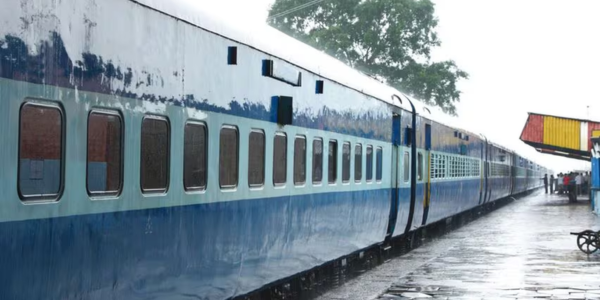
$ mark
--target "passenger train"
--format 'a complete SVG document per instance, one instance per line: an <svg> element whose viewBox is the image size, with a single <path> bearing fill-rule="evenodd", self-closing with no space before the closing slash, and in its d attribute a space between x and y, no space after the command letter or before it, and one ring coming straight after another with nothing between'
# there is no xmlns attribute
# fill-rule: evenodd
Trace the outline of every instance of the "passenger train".
<svg viewBox="0 0 600 300"><path fill-rule="evenodd" d="M536 189L546 169L472 131L452 126L452 119L316 50L266 26L243 24L242 29L211 16L191 1L127 0L90 0L34 1L3 0L0 12L0 215L0 299L225 299L249 293L264 286L359 251L386 243L420 228L496 200Z"/></svg>

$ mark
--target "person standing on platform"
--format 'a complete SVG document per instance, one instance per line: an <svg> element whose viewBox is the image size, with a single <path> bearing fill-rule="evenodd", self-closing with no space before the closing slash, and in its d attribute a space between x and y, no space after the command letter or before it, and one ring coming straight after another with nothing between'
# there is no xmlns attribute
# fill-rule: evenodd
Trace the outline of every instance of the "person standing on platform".
<svg viewBox="0 0 600 300"><path fill-rule="evenodd" d="M545 193L548 194L548 178L546 173L543 178L543 181L545 189Z"/></svg>
<svg viewBox="0 0 600 300"><path fill-rule="evenodd" d="M577 174L576 172L572 172L569 177L569 189L570 201L575 202L577 201Z"/></svg>
<svg viewBox="0 0 600 300"><path fill-rule="evenodd" d="M551 174L550 177L549 186L550 190L550 194L554 194L554 185L555 179L553 174Z"/></svg>
<svg viewBox="0 0 600 300"><path fill-rule="evenodd" d="M589 186L589 177L587 176L587 172L584 172L582 176L582 194L588 194L589 189L588 184Z"/></svg>
<svg viewBox="0 0 600 300"><path fill-rule="evenodd" d="M570 177L569 178L569 174L564 174L563 181L563 191L564 193L568 193Z"/></svg>
<svg viewBox="0 0 600 300"><path fill-rule="evenodd" d="M575 178L576 184L576 194L579 195L581 194L582 187L583 181L582 175L579 173L574 173L576 174Z"/></svg>
<svg viewBox="0 0 600 300"><path fill-rule="evenodd" d="M557 192L558 194L562 194L563 190L563 174L561 173L559 173L557 177L557 182L556 186Z"/></svg>

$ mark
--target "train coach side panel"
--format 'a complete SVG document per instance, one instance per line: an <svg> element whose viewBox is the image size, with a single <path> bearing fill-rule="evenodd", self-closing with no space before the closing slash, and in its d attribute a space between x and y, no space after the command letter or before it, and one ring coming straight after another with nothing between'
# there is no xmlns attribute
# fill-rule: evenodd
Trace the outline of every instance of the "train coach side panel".
<svg viewBox="0 0 600 300"><path fill-rule="evenodd" d="M387 104L248 47L215 35L129 1L118 0L96 1L65 0L60 2L7 0L0 11L0 124L3 129L1 157L3 179L0 183L0 254L3 270L0 274L0 298L51 299L161 298L175 294L223 299L257 289L267 284L384 241L390 206L390 158L391 112ZM20 107L28 98L57 103L64 108L65 132L64 190L58 202L22 203L17 188ZM86 190L87 123L90 111L97 108L107 109L123 114L124 134L123 190L117 198L92 200ZM140 128L146 114L160 115L170 120L170 176L168 192L150 195L140 192ZM208 183L204 192L188 193L183 188L183 128L188 120L204 123L208 129ZM343 143L351 143L350 161L351 179L342 183L342 162L336 165L336 183L329 184L326 170L320 184L312 183L312 139L323 139L323 167L328 166L328 142L337 141L336 158L341 162ZM223 191L219 185L219 137L222 126L236 127L239 139L239 179L237 187ZM263 188L248 187L248 135L253 128L265 133L266 168ZM356 145L382 150L381 179L367 182L364 174L356 180L356 161L361 161L361 170L367 170L366 159L355 160ZM285 186L273 187L273 138L277 132L287 134L287 182ZM302 73L302 86L298 87L261 75L265 59ZM294 185L294 140L299 136L306 139L306 183ZM294 98L293 125L278 126L273 103L274 96L289 96ZM228 65L229 46L237 46L237 65ZM316 80L325 80L325 94L315 95Z"/></svg>

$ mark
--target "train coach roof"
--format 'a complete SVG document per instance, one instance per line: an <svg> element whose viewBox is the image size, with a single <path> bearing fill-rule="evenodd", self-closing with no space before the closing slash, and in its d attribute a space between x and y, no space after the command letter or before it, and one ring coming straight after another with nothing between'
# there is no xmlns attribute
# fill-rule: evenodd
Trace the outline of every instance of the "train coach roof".
<svg viewBox="0 0 600 300"><path fill-rule="evenodd" d="M410 106L403 106L390 98L394 94L400 94L399 91L353 69L342 62L279 31L265 24L254 22L245 23L237 22L226 22L203 8L201 2L196 3L191 0L131 0L185 21L209 31L259 50L289 62L300 67L384 101L410 110Z"/></svg>
<svg viewBox="0 0 600 300"><path fill-rule="evenodd" d="M267 53L333 81L346 86L390 104L400 107L408 111L412 111L410 104L404 101L408 96L394 88L380 82L352 68L340 61L273 28L263 23L254 23L226 22L203 8L201 3L190 0L130 0L184 21L214 33ZM459 130L467 129L469 124L461 124L459 119L446 114L436 107L427 107L423 102L410 98L418 114L424 117ZM395 94L403 98L401 103L391 97Z"/></svg>

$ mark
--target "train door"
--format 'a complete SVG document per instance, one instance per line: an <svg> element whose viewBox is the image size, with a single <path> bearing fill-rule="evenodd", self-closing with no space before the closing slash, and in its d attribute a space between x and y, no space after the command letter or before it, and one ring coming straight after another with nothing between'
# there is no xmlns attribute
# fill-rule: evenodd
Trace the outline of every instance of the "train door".
<svg viewBox="0 0 600 300"><path fill-rule="evenodd" d="M481 163L479 167L480 175L480 181L479 200L479 205L483 204L485 185L484 179L484 175L485 153L485 137L484 139L482 135L482 142L480 150L480 159Z"/></svg>
<svg viewBox="0 0 600 300"><path fill-rule="evenodd" d="M418 170L420 178L423 182L424 196L424 207L423 212L422 225L426 225L430 207L431 199L431 133L431 124L425 124L425 150L423 154L419 154L418 163ZM421 164L419 167L419 163Z"/></svg>
<svg viewBox="0 0 600 300"><path fill-rule="evenodd" d="M491 181L491 159L492 155L491 152L492 146L488 143L486 143L486 163L487 167L486 172L486 194L487 196L485 200L485 203L489 202L491 198L492 194L492 187L493 185Z"/></svg>
<svg viewBox="0 0 600 300"><path fill-rule="evenodd" d="M515 175L516 177L515 170L515 158L514 153L510 153L508 156L510 160L510 195L513 195L515 191Z"/></svg>
<svg viewBox="0 0 600 300"><path fill-rule="evenodd" d="M392 164L391 173L391 197L389 221L386 235L386 239L390 239L393 235L393 234L397 220L398 212L399 199L401 176L401 166L400 159L402 158L401 139L401 117L399 113L394 113L392 119L392 141L391 158Z"/></svg>
<svg viewBox="0 0 600 300"><path fill-rule="evenodd" d="M489 185L490 187L488 175L489 175L489 159L488 161L489 146L486 138L485 140L483 150L483 171L482 169L483 187L484 191L483 195L483 199L481 203L482 204L486 203L488 199L489 195Z"/></svg>

